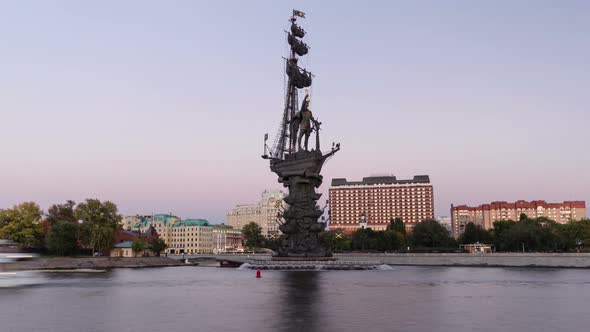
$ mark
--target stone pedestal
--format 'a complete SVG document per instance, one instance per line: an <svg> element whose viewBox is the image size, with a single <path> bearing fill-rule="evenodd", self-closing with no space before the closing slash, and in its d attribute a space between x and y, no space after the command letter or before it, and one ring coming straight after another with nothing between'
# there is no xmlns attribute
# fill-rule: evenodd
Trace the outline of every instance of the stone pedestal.
<svg viewBox="0 0 590 332"><path fill-rule="evenodd" d="M321 195L314 190L322 184L321 169L327 157L333 154L324 155L319 151L313 150L311 151L301 151L288 155L283 160L271 160L271 170L279 176L278 181L288 188L289 193L285 200L288 206L283 216L285 221L279 228L285 237L285 242L279 250L278 255L282 257L331 257L331 251L320 243L319 235L326 227L326 223L317 221L323 212L316 204Z"/></svg>
<svg viewBox="0 0 590 332"><path fill-rule="evenodd" d="M275 256L271 258L271 261L276 262L317 262L336 261L339 259L335 257L287 257Z"/></svg>

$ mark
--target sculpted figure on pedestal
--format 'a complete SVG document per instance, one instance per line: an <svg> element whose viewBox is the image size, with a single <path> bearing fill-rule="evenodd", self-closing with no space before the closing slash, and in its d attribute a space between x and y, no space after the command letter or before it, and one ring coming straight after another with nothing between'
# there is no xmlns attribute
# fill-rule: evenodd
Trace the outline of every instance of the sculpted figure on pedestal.
<svg viewBox="0 0 590 332"><path fill-rule="evenodd" d="M316 123L309 106L310 101L307 93L302 104L300 112L298 112L298 116L300 120L299 127L298 144L298 148L300 151L303 150L308 151L308 145L309 137L312 131L312 122ZM305 137L304 148L302 149L301 143L302 137Z"/></svg>

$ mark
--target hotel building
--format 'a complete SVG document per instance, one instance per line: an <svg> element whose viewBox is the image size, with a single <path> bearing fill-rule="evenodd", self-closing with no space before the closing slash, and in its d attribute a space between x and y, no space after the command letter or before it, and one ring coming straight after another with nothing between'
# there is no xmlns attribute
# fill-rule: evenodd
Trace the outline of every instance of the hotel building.
<svg viewBox="0 0 590 332"><path fill-rule="evenodd" d="M492 229L494 221L503 220L518 220L523 213L530 218L546 217L559 223L566 223L569 221L582 219L586 217L586 206L585 201L566 201L562 203L550 203L540 200L528 202L523 200L520 200L513 203L509 203L504 201L498 201L473 207L465 205L451 206L452 226L453 237L458 238L463 232L466 225L470 222L481 226L486 229Z"/></svg>
<svg viewBox="0 0 590 332"><path fill-rule="evenodd" d="M280 234L279 233L277 218L277 214L287 206L283 199L286 195L281 191L264 191L260 201L255 204L250 204L238 205L227 212L227 224L239 230L241 230L243 226L251 222L258 224L262 229L262 235L266 237L274 237Z"/></svg>
<svg viewBox="0 0 590 332"><path fill-rule="evenodd" d="M418 222L434 218L433 189L428 175L419 175L407 180L399 180L394 176L365 177L362 181L350 182L343 178L333 178L329 192L330 221L329 226L330 230L342 229L346 232L351 232L359 228L362 221L366 226L376 230L385 230L390 223L392 218L401 218L407 229L412 229Z"/></svg>

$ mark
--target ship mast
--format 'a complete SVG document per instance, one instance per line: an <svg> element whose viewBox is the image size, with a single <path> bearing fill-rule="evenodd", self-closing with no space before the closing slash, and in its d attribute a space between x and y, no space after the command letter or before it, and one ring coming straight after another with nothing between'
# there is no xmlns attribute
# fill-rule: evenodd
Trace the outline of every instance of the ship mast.
<svg viewBox="0 0 590 332"><path fill-rule="evenodd" d="M312 76L310 72L298 66L299 57L306 55L310 48L300 40L305 36L305 31L300 27L296 23L298 17L305 18L305 13L293 9L293 14L290 19L291 25L290 31L287 36L290 47L290 54L288 59L285 59L286 63L285 69L288 80L285 99L283 115L280 127L269 155L271 159L285 159L286 155L295 153L297 146L297 129L294 125L293 119L295 119L299 103L298 100L298 90L311 86Z"/></svg>

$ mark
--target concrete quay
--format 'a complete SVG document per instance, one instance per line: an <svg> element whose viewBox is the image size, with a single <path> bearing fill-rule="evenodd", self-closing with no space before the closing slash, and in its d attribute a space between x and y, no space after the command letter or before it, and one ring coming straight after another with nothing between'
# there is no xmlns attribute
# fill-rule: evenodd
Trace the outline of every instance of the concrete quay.
<svg viewBox="0 0 590 332"><path fill-rule="evenodd" d="M244 269L275 270L378 270L383 269L383 264L377 261L358 260L354 261L346 260L340 260L320 261L316 260L280 261L264 259L260 260L250 260L240 267Z"/></svg>
<svg viewBox="0 0 590 332"><path fill-rule="evenodd" d="M205 254L199 255L169 256L201 266L239 267L243 269L278 270L381 270L386 269L381 262L377 260L359 259L344 259L335 257L327 259L302 258L292 259L282 259L274 258L269 254L222 254L210 255Z"/></svg>
<svg viewBox="0 0 590 332"><path fill-rule="evenodd" d="M590 268L590 253L488 253L484 254L452 253L342 253L333 255L340 261L357 262L365 262L373 264L426 266L505 267L538 267L561 268ZM227 255L202 255L217 259L228 259L233 261L244 262L270 260L271 256L268 254L255 254L243 255L229 254Z"/></svg>
<svg viewBox="0 0 590 332"><path fill-rule="evenodd" d="M144 257L130 258L108 257L41 257L41 258L20 262L13 263L14 267L20 270L47 270L53 272L60 270L78 270L80 271L96 269L129 268L163 267L178 266L189 266L183 262L172 258L160 257Z"/></svg>
<svg viewBox="0 0 590 332"><path fill-rule="evenodd" d="M452 253L405 253L401 254L391 253L373 253L369 254L355 253L349 253L345 254L336 254L335 257L348 260L366 260L379 261L384 264L391 265L437 266L449 266L498 267L540 267L563 268L590 268L590 253L496 253L474 254L462 253L458 254Z"/></svg>

